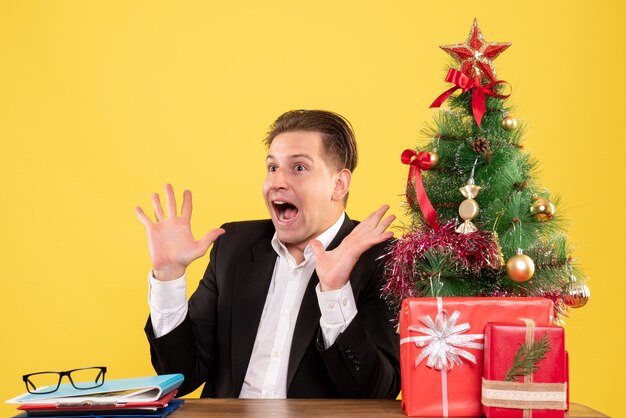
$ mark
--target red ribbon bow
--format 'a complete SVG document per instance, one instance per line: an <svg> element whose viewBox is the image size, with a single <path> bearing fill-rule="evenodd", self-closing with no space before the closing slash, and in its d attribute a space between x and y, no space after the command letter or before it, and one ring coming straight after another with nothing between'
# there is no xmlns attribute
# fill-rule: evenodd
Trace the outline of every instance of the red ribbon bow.
<svg viewBox="0 0 626 418"><path fill-rule="evenodd" d="M506 84L510 86L506 81L498 80L482 86L480 82L472 79L462 72L455 69L450 69L444 81L455 84L455 86L444 92L431 104L430 108L440 107L451 95L456 90L461 89L465 92L473 88L472 97L472 106L473 114L478 126L480 127L483 116L486 110L486 96L501 98L507 98L511 94L502 95L491 89L494 86L498 84Z"/></svg>
<svg viewBox="0 0 626 418"><path fill-rule="evenodd" d="M406 197L409 204L413 207L415 203L409 191L413 178L414 180L414 188L420 209L429 225L437 232L439 228L437 221L437 213L430 202L423 185L421 177L421 170L428 170L431 166L431 155L427 152L423 151L418 154L414 150L408 149L402 153L401 158L402 163L410 166L407 182L407 186Z"/></svg>

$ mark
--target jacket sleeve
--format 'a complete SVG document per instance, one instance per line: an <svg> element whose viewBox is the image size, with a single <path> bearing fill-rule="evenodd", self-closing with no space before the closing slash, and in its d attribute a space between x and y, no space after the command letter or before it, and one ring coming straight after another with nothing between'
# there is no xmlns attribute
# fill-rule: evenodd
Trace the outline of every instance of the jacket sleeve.
<svg viewBox="0 0 626 418"><path fill-rule="evenodd" d="M373 248L362 255L351 275L351 281L355 295L358 312L356 316L331 347L324 348L321 332L318 333L318 348L333 382L341 397L350 398L383 398L396 399L400 389L399 338L395 331L394 324L395 316L381 297L381 289L383 281L384 262L378 257L385 246L381 245Z"/></svg>
<svg viewBox="0 0 626 418"><path fill-rule="evenodd" d="M207 383L203 393L214 393L212 378L215 353L216 322L218 290L215 271L216 263L216 257L221 236L213 245L210 255L210 261L203 278L189 301L189 310L187 316L182 323L170 332L158 338L155 338L149 317L145 327L145 331L150 345L151 360L155 371L159 374L180 373L184 374L184 381L179 389L178 396L182 396L195 390L202 384Z"/></svg>

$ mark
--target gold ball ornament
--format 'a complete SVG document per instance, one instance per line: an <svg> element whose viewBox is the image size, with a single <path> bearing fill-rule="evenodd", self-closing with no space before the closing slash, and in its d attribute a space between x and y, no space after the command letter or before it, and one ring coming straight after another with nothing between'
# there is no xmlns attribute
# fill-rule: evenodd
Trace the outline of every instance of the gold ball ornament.
<svg viewBox="0 0 626 418"><path fill-rule="evenodd" d="M502 120L501 125L502 123L502 128L508 131L511 131L517 128L517 124L518 124L516 119L510 116L505 116Z"/></svg>
<svg viewBox="0 0 626 418"><path fill-rule="evenodd" d="M433 149L430 153L429 151L430 157L430 163L431 163L430 167L431 169L436 167L438 165L439 161L439 156L438 151L437 149Z"/></svg>
<svg viewBox="0 0 626 418"><path fill-rule="evenodd" d="M531 213L535 216L535 218L541 222L546 222L550 220L554 216L556 208L553 202L546 198L541 197L534 198L530 208Z"/></svg>
<svg viewBox="0 0 626 418"><path fill-rule="evenodd" d="M525 282L531 279L534 274L535 270L535 266L533 260L529 257L523 254L521 250L518 250L517 254L512 257L507 261L506 268L507 274L513 281L518 282Z"/></svg>
<svg viewBox="0 0 626 418"><path fill-rule="evenodd" d="M564 288L564 303L571 308L580 308L586 305L590 298L590 291L586 284L578 280L575 280L568 283Z"/></svg>

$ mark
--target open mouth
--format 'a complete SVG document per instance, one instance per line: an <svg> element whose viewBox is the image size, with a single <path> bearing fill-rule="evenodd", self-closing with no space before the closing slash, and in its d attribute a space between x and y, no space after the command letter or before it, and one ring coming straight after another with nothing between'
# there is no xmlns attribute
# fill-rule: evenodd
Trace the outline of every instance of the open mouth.
<svg viewBox="0 0 626 418"><path fill-rule="evenodd" d="M279 221L283 222L287 222L291 221L297 217L298 212L298 208L294 205L288 202L281 200L275 200L271 202L274 209L275 214Z"/></svg>

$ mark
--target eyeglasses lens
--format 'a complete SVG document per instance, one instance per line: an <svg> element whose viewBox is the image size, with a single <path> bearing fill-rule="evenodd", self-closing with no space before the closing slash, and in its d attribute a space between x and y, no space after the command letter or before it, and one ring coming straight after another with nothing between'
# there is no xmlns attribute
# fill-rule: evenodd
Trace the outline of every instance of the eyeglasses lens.
<svg viewBox="0 0 626 418"><path fill-rule="evenodd" d="M81 369L73 370L70 375L74 386L80 389L87 389L97 387L103 384L104 380L104 372L99 368L87 368Z"/></svg>
<svg viewBox="0 0 626 418"><path fill-rule="evenodd" d="M51 372L53 373L39 373L29 376L27 382L26 382L29 392L39 394L52 392L56 390L58 386L60 378L60 374Z"/></svg>

